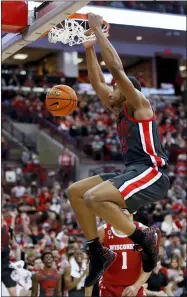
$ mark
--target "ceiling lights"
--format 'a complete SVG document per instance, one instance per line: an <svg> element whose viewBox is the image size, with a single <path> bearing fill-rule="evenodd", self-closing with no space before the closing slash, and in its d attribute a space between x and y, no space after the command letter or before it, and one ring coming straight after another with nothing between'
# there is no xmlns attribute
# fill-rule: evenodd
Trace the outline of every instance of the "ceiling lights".
<svg viewBox="0 0 187 297"><path fill-rule="evenodd" d="M186 70L186 66L182 65L179 67L180 72L181 71L182 71Z"/></svg>
<svg viewBox="0 0 187 297"><path fill-rule="evenodd" d="M102 15L103 19L112 24L116 24L130 26L146 27L151 28L157 28L170 30L181 31L186 31L186 15L179 15L163 13L143 11L139 11L127 9L121 9L106 7L95 6L91 6L87 5L77 12L80 13L87 13L91 12L97 14Z"/></svg>
<svg viewBox="0 0 187 297"><path fill-rule="evenodd" d="M180 32L178 31L173 31L175 32L171 31L167 31L166 34L166 36L180 36Z"/></svg>
<svg viewBox="0 0 187 297"><path fill-rule="evenodd" d="M17 54L13 56L13 59L20 60L25 60L28 56L28 54Z"/></svg>
<svg viewBox="0 0 187 297"><path fill-rule="evenodd" d="M137 36L136 39L137 41L141 41L143 39L142 36Z"/></svg>
<svg viewBox="0 0 187 297"><path fill-rule="evenodd" d="M77 58L77 64L78 64L82 63L84 59L82 58Z"/></svg>

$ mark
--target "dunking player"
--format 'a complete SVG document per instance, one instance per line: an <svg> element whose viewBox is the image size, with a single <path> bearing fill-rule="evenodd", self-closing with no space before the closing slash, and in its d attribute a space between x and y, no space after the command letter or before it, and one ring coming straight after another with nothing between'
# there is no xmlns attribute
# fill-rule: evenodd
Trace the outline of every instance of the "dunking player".
<svg viewBox="0 0 187 297"><path fill-rule="evenodd" d="M109 248L117 253L117 258L108 269L104 273L99 283L100 292L100 296L145 296L143 286L147 281L151 274L151 272L147 273L142 270L142 261L140 253L138 250L134 250L134 244L132 240L113 227L109 224L105 224L98 229L99 240L105 247ZM133 214L131 214L126 210L122 210L129 219L129 220L133 221ZM92 287L88 287L90 288L86 288L85 296L92 296ZM134 222L138 229L143 230L147 228L147 227L137 222Z"/></svg>
<svg viewBox="0 0 187 297"><path fill-rule="evenodd" d="M102 100L106 107L116 114L117 118L117 130L121 145L121 151L124 157L124 163L126 167L122 174L107 174L91 177L75 183L69 187L68 192L69 199L76 215L79 223L86 237L91 256L90 257L90 270L85 282L86 287L93 285L110 265L115 258L115 253L104 247L99 242L96 225L96 216L98 216L124 234L127 234L130 239L136 244L140 244L143 249L143 271L150 272L156 265L158 257L158 244L160 233L156 228L149 228L145 230L141 230L137 229L135 224L127 218L121 210L121 208L127 208L131 214L140 207L157 201L165 197L167 193L169 185L169 180L167 174L167 157L161 146L161 141L153 112L149 101L145 98L141 92L141 88L138 82L135 78L128 78L124 72L122 63L117 53L101 29L101 25L103 21L100 16L90 13L88 16L90 28L96 35L103 59L116 83L113 91L106 84L94 50L92 41L85 43L89 79L98 97Z"/></svg>
<svg viewBox="0 0 187 297"><path fill-rule="evenodd" d="M42 269L37 273L33 276L32 292L31 296L33 297L37 297L38 295L38 290L40 284L40 292L39 296L42 297L50 296L51 297L58 297L62 296L61 287L61 276L57 270L52 268L54 258L51 252L45 252L42 256L42 261L44 265L44 268Z"/></svg>
<svg viewBox="0 0 187 297"><path fill-rule="evenodd" d="M8 227L6 223L3 218L3 214L2 216L2 220L1 237L1 262L2 266L1 269L2 281L8 290L10 296L16 296L16 282L11 278L11 274L13 270L9 266L10 262L9 261L10 255L10 251L9 244L10 244L9 240L9 236Z"/></svg>

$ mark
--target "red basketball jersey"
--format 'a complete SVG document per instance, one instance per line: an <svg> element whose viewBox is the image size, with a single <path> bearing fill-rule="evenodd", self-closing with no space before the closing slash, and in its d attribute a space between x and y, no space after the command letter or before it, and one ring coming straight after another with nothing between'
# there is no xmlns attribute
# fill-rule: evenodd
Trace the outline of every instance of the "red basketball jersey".
<svg viewBox="0 0 187 297"><path fill-rule="evenodd" d="M117 258L111 266L107 270L103 275L101 280L106 283L121 286L127 286L131 285L135 283L139 277L142 269L142 263L141 256L139 252L134 250L134 242L125 235L118 234L110 224L104 224L105 231L105 235L104 246L112 250L117 253ZM141 223L134 222L137 227L141 229Z"/></svg>
<svg viewBox="0 0 187 297"><path fill-rule="evenodd" d="M56 297L57 295L57 284L59 280L59 276L57 271L56 269L52 269L51 274L49 274L49 275L44 272L44 270L39 270L40 280L40 297Z"/></svg>

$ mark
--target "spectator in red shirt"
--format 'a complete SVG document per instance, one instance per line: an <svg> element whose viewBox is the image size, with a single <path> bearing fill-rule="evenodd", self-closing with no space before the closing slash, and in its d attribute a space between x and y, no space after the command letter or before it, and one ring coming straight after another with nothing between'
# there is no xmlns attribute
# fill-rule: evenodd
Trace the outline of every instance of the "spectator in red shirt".
<svg viewBox="0 0 187 297"><path fill-rule="evenodd" d="M48 77L46 76L44 76L40 82L39 81L38 86L43 88L47 88L51 85L50 84L48 81Z"/></svg>
<svg viewBox="0 0 187 297"><path fill-rule="evenodd" d="M176 114L176 109L170 104L168 104L164 109L164 111L163 111L166 118L170 117L174 117Z"/></svg>
<svg viewBox="0 0 187 297"><path fill-rule="evenodd" d="M35 112L41 112L43 110L43 106L44 104L39 98L35 98L37 99L32 103L32 110Z"/></svg>
<svg viewBox="0 0 187 297"><path fill-rule="evenodd" d="M141 85L141 87L147 87L147 85L146 81L144 77L144 74L141 72L139 72L137 76L136 77L136 78L139 82Z"/></svg>
<svg viewBox="0 0 187 297"><path fill-rule="evenodd" d="M74 158L71 153L70 153L68 149L65 149L64 153L59 156L59 160L58 161L60 166L71 168L74 164Z"/></svg>
<svg viewBox="0 0 187 297"><path fill-rule="evenodd" d="M38 197L39 197L39 206L45 205L46 203L51 201L51 194L50 194L48 189L47 187L43 187L41 190L41 191Z"/></svg>
<svg viewBox="0 0 187 297"><path fill-rule="evenodd" d="M187 162L186 164L187 159L187 155L185 154L179 154L177 160L176 167L176 171L178 175L186 177L187 175Z"/></svg>
<svg viewBox="0 0 187 297"><path fill-rule="evenodd" d="M11 103L11 105L16 107L17 108L21 108L24 104L24 98L23 98L21 89L20 88L17 92L16 96L14 97Z"/></svg>
<svg viewBox="0 0 187 297"><path fill-rule="evenodd" d="M46 170L40 163L38 159L35 159L30 162L29 162L27 166L24 170L24 174L26 179L30 184L31 180L38 180L40 184L44 184L43 183L46 179Z"/></svg>
<svg viewBox="0 0 187 297"><path fill-rule="evenodd" d="M171 119L168 118L165 122L165 124L159 127L160 133L163 134L167 132L171 132L172 133L176 132L176 130L171 120Z"/></svg>
<svg viewBox="0 0 187 297"><path fill-rule="evenodd" d="M74 179L74 165L75 161L74 157L70 152L68 149L65 149L63 154L60 155L58 161L59 167L60 167L58 175L65 180L66 180L66 182L72 179Z"/></svg>

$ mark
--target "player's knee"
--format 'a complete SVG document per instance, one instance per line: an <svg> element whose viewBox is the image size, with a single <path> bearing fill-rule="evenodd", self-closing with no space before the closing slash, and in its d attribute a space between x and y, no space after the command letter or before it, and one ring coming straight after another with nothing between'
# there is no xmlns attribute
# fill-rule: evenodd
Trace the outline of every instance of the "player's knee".
<svg viewBox="0 0 187 297"><path fill-rule="evenodd" d="M84 197L83 197L85 205L89 208L94 209L92 208L96 207L97 202L96 201L96 197L93 191L87 191L84 195Z"/></svg>
<svg viewBox="0 0 187 297"><path fill-rule="evenodd" d="M77 183L74 183L70 185L67 190L67 194L69 201L72 201L77 198L78 188Z"/></svg>

